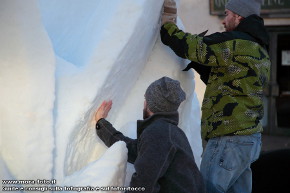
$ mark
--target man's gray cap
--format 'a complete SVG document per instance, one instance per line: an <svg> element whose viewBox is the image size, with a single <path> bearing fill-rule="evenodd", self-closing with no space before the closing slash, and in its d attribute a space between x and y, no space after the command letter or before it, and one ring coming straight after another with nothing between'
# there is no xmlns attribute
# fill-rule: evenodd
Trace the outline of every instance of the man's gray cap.
<svg viewBox="0 0 290 193"><path fill-rule="evenodd" d="M154 113L159 112L170 112L177 111L180 104L185 100L186 96L185 92L181 89L180 82L167 77L163 77L159 79L150 84L145 93L145 97L149 110Z"/></svg>
<svg viewBox="0 0 290 193"><path fill-rule="evenodd" d="M262 0L229 0L225 6L226 9L230 10L235 13L245 18L253 14L260 16L260 13Z"/></svg>

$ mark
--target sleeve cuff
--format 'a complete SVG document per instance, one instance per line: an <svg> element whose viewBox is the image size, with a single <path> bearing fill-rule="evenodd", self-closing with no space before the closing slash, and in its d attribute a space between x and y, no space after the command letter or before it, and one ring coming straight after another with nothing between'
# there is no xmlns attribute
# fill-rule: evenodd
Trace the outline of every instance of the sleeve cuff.
<svg viewBox="0 0 290 193"><path fill-rule="evenodd" d="M96 124L96 129L99 130L100 130L101 126L100 127L100 123L103 119L104 120L106 119L102 118L101 119L100 118Z"/></svg>

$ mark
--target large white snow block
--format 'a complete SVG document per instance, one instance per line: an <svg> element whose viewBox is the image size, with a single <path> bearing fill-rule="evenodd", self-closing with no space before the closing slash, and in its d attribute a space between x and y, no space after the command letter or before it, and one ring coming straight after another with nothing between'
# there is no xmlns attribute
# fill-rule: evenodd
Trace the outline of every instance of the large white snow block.
<svg viewBox="0 0 290 193"><path fill-rule="evenodd" d="M35 0L20 1L14 0L1 0L0 11L0 40L1 44L0 49L0 86L1 90L0 101L0 145L1 157L11 174L16 179L27 179L31 180L44 178L47 179L52 179L53 155L54 140L53 135L53 118L52 114L54 98L54 77L55 61L53 51L48 37L41 22L39 11ZM3 176L4 180L7 177Z"/></svg>
<svg viewBox="0 0 290 193"><path fill-rule="evenodd" d="M84 168L79 171L74 173L70 176L66 176L63 186L68 188L66 190L77 190L78 187L91 187L94 191L111 193L112 192L117 192L110 189L113 187L123 187L126 173L127 157L127 151L126 144L120 141L111 146L104 154L101 158L96 161L90 163Z"/></svg>
<svg viewBox="0 0 290 193"><path fill-rule="evenodd" d="M93 122L93 115L96 109L104 99L113 99L114 107L108 118L113 122L128 93L133 86L147 61L159 33L160 26L159 21L163 0L130 0L122 1L118 0L78 1L65 0L61 1L55 0L48 1L40 0L40 6L43 20L57 56L56 107L55 127L56 135L56 158L55 173L57 178L62 179L85 166L90 162L97 159L106 149L96 135Z"/></svg>
<svg viewBox="0 0 290 193"><path fill-rule="evenodd" d="M77 186L122 186L124 182L126 161L126 149L124 143L120 142L108 149L97 136L95 130L94 113L104 99L112 99L114 104L108 118L116 127L132 138L136 137L136 127L132 122L142 118L144 92L149 84L165 75L180 81L182 86L187 94L187 100L180 106L180 126L185 132L193 149L196 161L199 166L202 148L201 146L198 103L194 92L195 86L193 72L181 72L185 61L179 58L158 40L160 25L160 16L163 0L61 0L29 0L25 1L9 0L2 0L0 8L0 25L4 26L0 32L0 39L3 44L0 48L0 62L2 68L0 72L0 85L2 89L0 102L1 128L1 157L0 161L1 175L8 179L35 179L55 179L58 186L72 185ZM131 165L128 172L126 185L130 179L130 173L134 172ZM104 168L108 172L103 175Z"/></svg>

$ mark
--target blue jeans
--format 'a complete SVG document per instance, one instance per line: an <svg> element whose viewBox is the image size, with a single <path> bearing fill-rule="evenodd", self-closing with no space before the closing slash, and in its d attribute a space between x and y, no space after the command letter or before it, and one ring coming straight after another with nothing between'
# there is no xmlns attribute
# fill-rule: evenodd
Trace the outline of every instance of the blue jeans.
<svg viewBox="0 0 290 193"><path fill-rule="evenodd" d="M255 134L246 136L226 136L214 138L209 140L204 151L203 155L200 169L203 176L206 187L208 193L251 193L252 189L252 172L250 167L251 163L258 159L261 149L261 136L260 132Z"/></svg>

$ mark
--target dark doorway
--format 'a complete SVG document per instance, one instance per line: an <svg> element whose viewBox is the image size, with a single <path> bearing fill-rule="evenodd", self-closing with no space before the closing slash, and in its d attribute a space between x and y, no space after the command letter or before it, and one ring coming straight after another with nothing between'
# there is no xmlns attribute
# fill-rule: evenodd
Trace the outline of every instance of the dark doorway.
<svg viewBox="0 0 290 193"><path fill-rule="evenodd" d="M259 159L251 165L253 179L253 185L252 183L253 188L252 193L289 193L290 166L289 164L290 160L290 149L282 149L278 150L269 152L261 154Z"/></svg>
<svg viewBox="0 0 290 193"><path fill-rule="evenodd" d="M270 41L269 52L271 59L271 75L268 89L267 90L267 97L268 101L267 108L268 109L267 126L265 129L265 133L272 135L290 135L290 26L273 26L267 27L270 37Z"/></svg>
<svg viewBox="0 0 290 193"><path fill-rule="evenodd" d="M286 34L278 34L277 51L277 82L279 86L279 94L276 99L277 115L277 119L278 127L282 127L283 128L285 127L290 129L290 33Z"/></svg>

